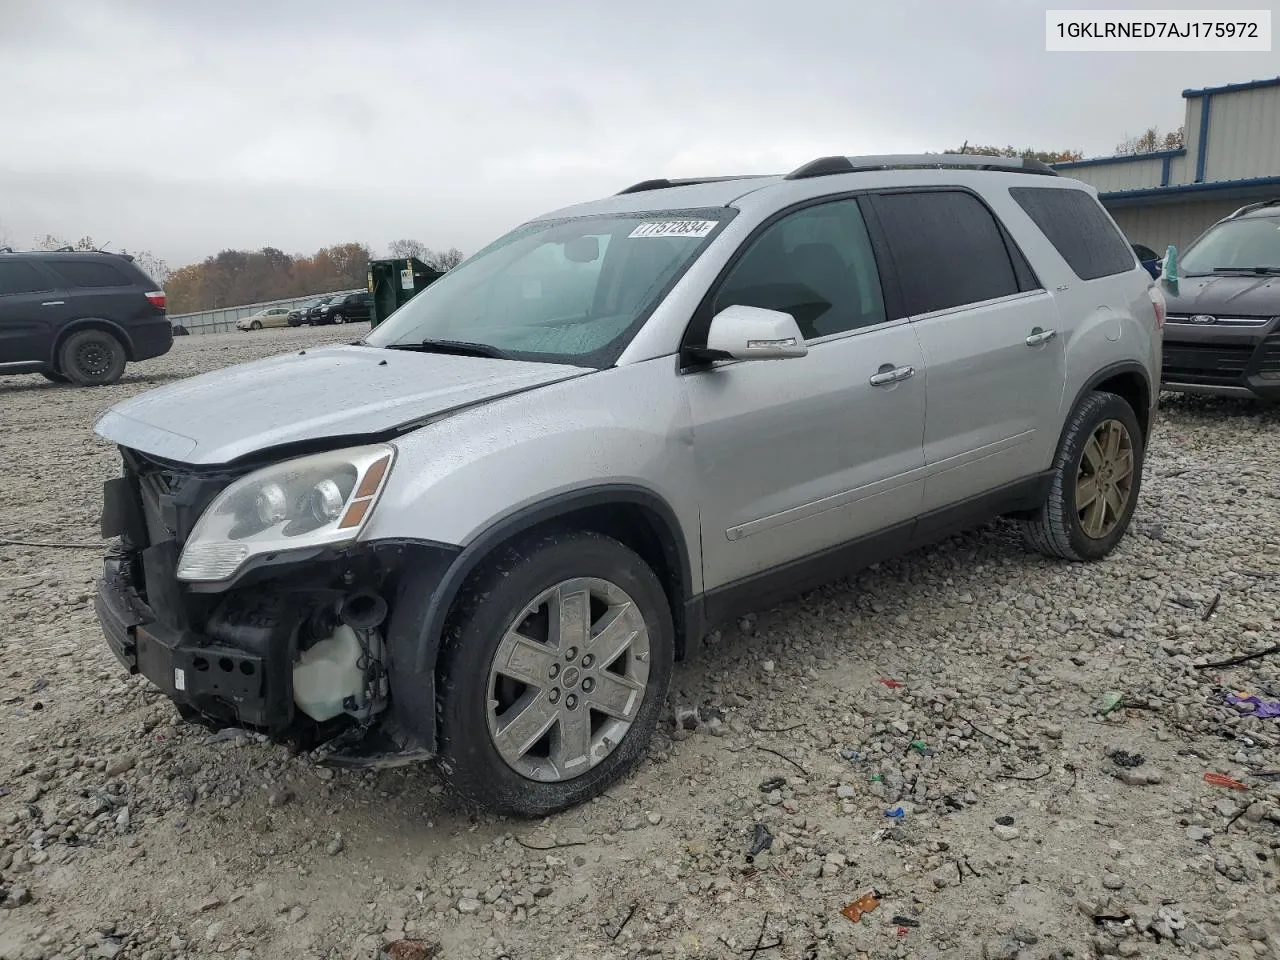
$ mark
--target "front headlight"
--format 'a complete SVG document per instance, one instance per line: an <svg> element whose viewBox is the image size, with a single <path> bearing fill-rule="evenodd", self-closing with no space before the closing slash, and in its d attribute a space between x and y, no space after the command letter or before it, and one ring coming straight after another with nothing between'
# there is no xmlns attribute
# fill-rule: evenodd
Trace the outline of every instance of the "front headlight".
<svg viewBox="0 0 1280 960"><path fill-rule="evenodd" d="M214 582L230 578L251 557L304 548L347 545L355 540L370 517L394 461L394 447L382 444L329 452L285 461L246 475L223 491L203 513L184 547L178 564L177 579L187 582Z"/></svg>

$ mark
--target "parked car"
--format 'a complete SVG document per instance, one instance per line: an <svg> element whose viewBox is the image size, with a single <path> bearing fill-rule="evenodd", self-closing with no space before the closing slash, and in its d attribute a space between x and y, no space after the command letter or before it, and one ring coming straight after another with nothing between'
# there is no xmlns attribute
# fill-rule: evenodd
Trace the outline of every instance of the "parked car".
<svg viewBox="0 0 1280 960"><path fill-rule="evenodd" d="M39 373L52 382L90 386L111 384L119 380L129 362L140 362L167 353L173 344L173 328L166 314L166 297L161 287L137 266L132 257L107 252L70 250L51 252L0 252L0 374Z"/></svg>
<svg viewBox="0 0 1280 960"><path fill-rule="evenodd" d="M313 325L319 321L323 308L336 298L340 297L340 294L332 294L321 298L314 302L307 310L303 318L303 323Z"/></svg>
<svg viewBox="0 0 1280 960"><path fill-rule="evenodd" d="M1133 249L1140 263L1148 272L1154 278L1159 278L1160 270L1161 255L1142 244L1132 244Z"/></svg>
<svg viewBox="0 0 1280 960"><path fill-rule="evenodd" d="M289 308L277 306L265 308L251 315L236 320L236 328L242 331L258 330L270 327L283 327L289 325L288 319L290 312Z"/></svg>
<svg viewBox="0 0 1280 960"><path fill-rule="evenodd" d="M319 302L311 302L292 308L287 315L287 321L289 326L294 327L301 325L305 322L306 316L308 312L313 306L317 306Z"/></svg>
<svg viewBox="0 0 1280 960"><path fill-rule="evenodd" d="M1159 373L1163 298L1090 188L1032 160L925 156L819 159L785 175L644 182L611 197L550 213L520 227L440 278L355 344L321 347L229 368L121 401L98 421L95 432L119 445L125 469L104 490L103 536L120 538L107 557L95 604L108 644L127 669L144 674L193 720L324 739L325 763L376 767L435 756L445 779L468 800L509 814L540 816L595 796L639 762L659 718L676 659L691 655L710 626L999 514L1016 518L1031 549L1077 562L1107 557L1126 530L1138 498Z"/></svg>
<svg viewBox="0 0 1280 960"><path fill-rule="evenodd" d="M322 324L332 323L337 324L370 320L372 308L372 296L366 290L334 298L320 308L316 322Z"/></svg>
<svg viewBox="0 0 1280 960"><path fill-rule="evenodd" d="M1242 207L1207 230L1178 257L1178 279L1176 290L1164 284L1169 313L1164 335L1162 387L1171 391L1280 401L1280 198Z"/></svg>

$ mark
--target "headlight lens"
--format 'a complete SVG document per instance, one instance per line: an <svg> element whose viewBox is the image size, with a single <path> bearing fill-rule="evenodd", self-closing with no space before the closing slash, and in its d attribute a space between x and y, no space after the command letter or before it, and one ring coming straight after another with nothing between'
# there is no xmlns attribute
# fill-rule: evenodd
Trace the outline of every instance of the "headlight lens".
<svg viewBox="0 0 1280 960"><path fill-rule="evenodd" d="M201 516L183 549L176 576L184 582L216 582L232 577L249 558L294 549L348 544L356 539L366 523L382 491L394 459L395 447L382 444L325 453L285 461L246 475L222 492Z"/></svg>

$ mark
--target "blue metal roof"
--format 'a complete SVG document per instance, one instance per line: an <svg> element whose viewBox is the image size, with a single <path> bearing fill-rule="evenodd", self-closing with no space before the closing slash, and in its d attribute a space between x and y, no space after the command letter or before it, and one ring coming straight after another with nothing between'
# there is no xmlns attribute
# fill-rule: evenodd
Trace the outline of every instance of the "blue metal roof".
<svg viewBox="0 0 1280 960"><path fill-rule="evenodd" d="M1260 197L1280 196L1280 176L1269 176L1244 179L1191 183L1160 187L1146 188L1099 193L1099 200L1105 204L1120 202L1182 198L1187 194L1226 193L1255 194Z"/></svg>
<svg viewBox="0 0 1280 960"><path fill-rule="evenodd" d="M1198 89L1185 89L1182 93L1183 98L1190 98L1220 94L1221 93L1236 92L1276 86L1280 86L1280 77L1242 82Z"/></svg>
<svg viewBox="0 0 1280 960"><path fill-rule="evenodd" d="M1185 155L1185 148L1157 151L1148 153L1115 155L1074 161L1059 162L1051 165L1054 169L1067 169L1147 160L1160 159Z"/></svg>

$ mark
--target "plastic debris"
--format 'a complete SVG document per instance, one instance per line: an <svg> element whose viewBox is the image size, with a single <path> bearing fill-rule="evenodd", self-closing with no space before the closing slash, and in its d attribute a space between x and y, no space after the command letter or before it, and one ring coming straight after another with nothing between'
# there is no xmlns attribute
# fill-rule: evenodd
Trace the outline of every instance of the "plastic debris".
<svg viewBox="0 0 1280 960"><path fill-rule="evenodd" d="M860 922L864 914L868 913L876 909L880 904L878 891L872 890L842 908L840 912L842 916L854 923Z"/></svg>
<svg viewBox="0 0 1280 960"><path fill-rule="evenodd" d="M905 685L899 681L887 678L880 678L878 682L890 689L897 689L902 687Z"/></svg>
<svg viewBox="0 0 1280 960"><path fill-rule="evenodd" d="M897 820L905 820L906 814L902 807L900 806L885 811L884 816Z"/></svg>
<svg viewBox="0 0 1280 960"><path fill-rule="evenodd" d="M1135 768L1144 764L1146 759L1143 755L1117 749L1110 752L1108 756L1116 765L1125 768Z"/></svg>
<svg viewBox="0 0 1280 960"><path fill-rule="evenodd" d="M883 774L875 774L870 777L870 782L883 782L884 779Z"/></svg>
<svg viewBox="0 0 1280 960"><path fill-rule="evenodd" d="M892 917L891 922L899 927L908 928L920 928L920 922L913 918L902 915L896 915Z"/></svg>
<svg viewBox="0 0 1280 960"><path fill-rule="evenodd" d="M909 744L909 749L915 750L923 756L929 757L934 755L934 751L928 747L926 742L922 740L914 740Z"/></svg>
<svg viewBox="0 0 1280 960"><path fill-rule="evenodd" d="M1097 706L1098 712L1104 716L1108 715L1120 706L1123 700L1123 694L1118 691L1106 691L1099 699Z"/></svg>
<svg viewBox="0 0 1280 960"><path fill-rule="evenodd" d="M858 750L851 748L845 748L840 751L840 756L844 759L850 761L857 761L861 759Z"/></svg>
<svg viewBox="0 0 1280 960"><path fill-rule="evenodd" d="M781 790L786 784L785 778L781 777L771 777L761 782L759 786L759 790L764 793L768 793L777 790Z"/></svg>
<svg viewBox="0 0 1280 960"><path fill-rule="evenodd" d="M1246 695L1242 693L1225 696L1225 702L1238 708L1243 715L1263 719L1280 718L1280 701L1266 701L1255 695Z"/></svg>
<svg viewBox="0 0 1280 960"><path fill-rule="evenodd" d="M747 852L747 861L752 862L755 856L771 848L774 838L772 834L764 824L759 823L755 825L753 840Z"/></svg>
<svg viewBox="0 0 1280 960"><path fill-rule="evenodd" d="M1247 791L1248 787L1239 781L1225 775L1214 773L1205 773L1204 778L1205 782L1213 786L1217 786L1240 791Z"/></svg>

